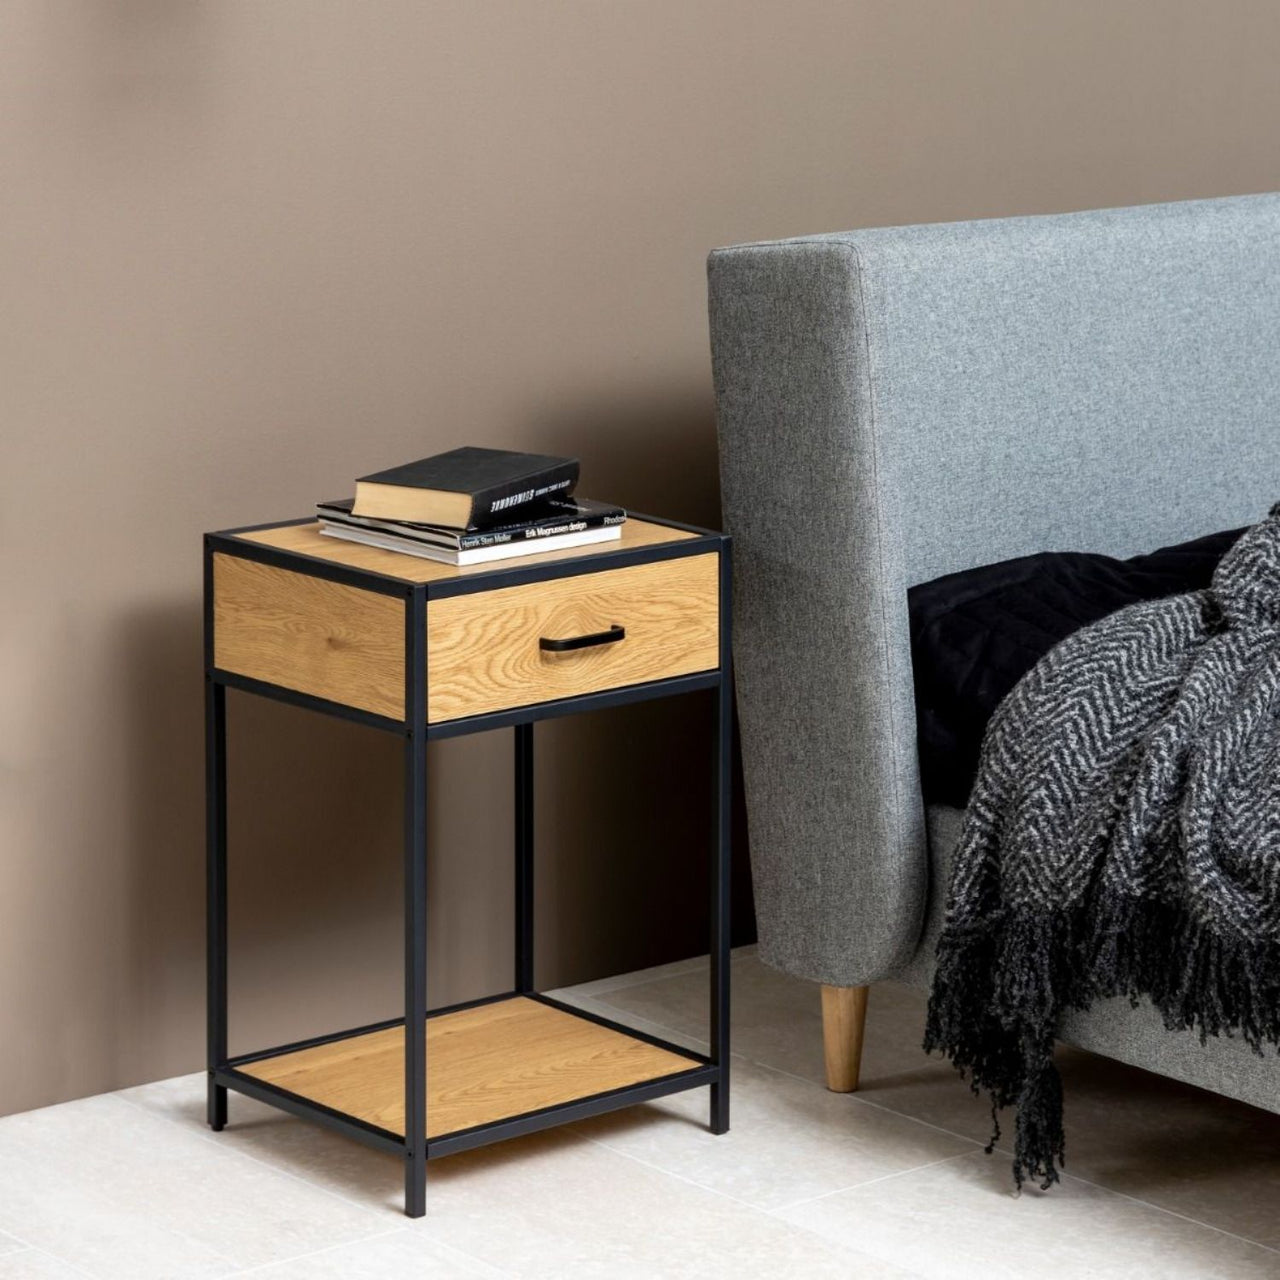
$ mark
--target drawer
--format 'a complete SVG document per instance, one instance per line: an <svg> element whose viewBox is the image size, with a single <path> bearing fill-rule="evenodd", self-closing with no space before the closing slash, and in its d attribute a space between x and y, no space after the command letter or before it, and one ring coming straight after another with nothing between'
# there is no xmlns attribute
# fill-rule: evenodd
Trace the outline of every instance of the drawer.
<svg viewBox="0 0 1280 1280"><path fill-rule="evenodd" d="M430 601L427 617L428 722L435 723L715 669L719 664L719 554L702 554ZM606 634L613 628L623 628L623 638L578 648L549 649L542 643Z"/></svg>

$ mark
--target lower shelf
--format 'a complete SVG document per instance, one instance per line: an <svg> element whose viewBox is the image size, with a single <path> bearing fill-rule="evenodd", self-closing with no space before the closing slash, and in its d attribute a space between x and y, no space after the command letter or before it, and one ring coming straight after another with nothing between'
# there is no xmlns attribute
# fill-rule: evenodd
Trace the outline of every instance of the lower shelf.
<svg viewBox="0 0 1280 1280"><path fill-rule="evenodd" d="M534 999L516 996L427 1019L427 1134L433 1138L697 1068L699 1061ZM239 1072L398 1135L404 1135L404 1028L393 1026L239 1065Z"/></svg>

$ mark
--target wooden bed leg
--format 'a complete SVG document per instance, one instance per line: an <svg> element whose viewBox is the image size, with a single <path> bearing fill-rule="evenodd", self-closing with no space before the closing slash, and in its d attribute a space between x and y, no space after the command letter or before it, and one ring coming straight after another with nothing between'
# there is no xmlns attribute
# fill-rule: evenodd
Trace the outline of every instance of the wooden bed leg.
<svg viewBox="0 0 1280 1280"><path fill-rule="evenodd" d="M868 986L840 987L823 984L821 992L826 1080L828 1089L843 1093L856 1091L858 1087L868 993Z"/></svg>

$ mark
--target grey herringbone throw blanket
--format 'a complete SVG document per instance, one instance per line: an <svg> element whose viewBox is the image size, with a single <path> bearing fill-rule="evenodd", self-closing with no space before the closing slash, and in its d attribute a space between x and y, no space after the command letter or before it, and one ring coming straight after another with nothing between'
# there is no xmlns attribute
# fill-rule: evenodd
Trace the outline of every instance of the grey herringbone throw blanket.
<svg viewBox="0 0 1280 1280"><path fill-rule="evenodd" d="M1221 561L1208 590L1132 605L1070 636L1047 655L1003 701L990 723L956 855L928 1017L925 1048L942 1050L998 1108L1017 1106L1014 1176L1053 1184L1063 1157L1062 1090L1051 1056L1061 1012L1109 996L1150 999L1171 1029L1198 1029L1201 1036L1238 1033L1258 1051L1280 1044L1280 508L1245 533Z"/></svg>

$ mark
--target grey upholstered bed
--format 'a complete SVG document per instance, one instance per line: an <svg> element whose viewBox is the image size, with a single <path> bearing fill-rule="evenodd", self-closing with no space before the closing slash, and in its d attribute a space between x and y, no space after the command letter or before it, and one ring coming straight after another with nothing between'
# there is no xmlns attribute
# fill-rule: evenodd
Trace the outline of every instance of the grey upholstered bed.
<svg viewBox="0 0 1280 1280"><path fill-rule="evenodd" d="M761 955L769 964L842 993L888 977L926 982L960 812L922 805L917 764L906 588L946 573L1040 550L1087 550L1126 556L1259 519L1280 496L1280 195L1263 195L1051 216L859 231L719 249L709 259L711 330L726 528L734 535L737 686ZM1083 1046L1280 1112L1280 1059L1257 1057L1241 1044L1167 1032L1151 1010L1112 1001L1069 1023L1065 1037ZM830 1003L827 1035L845 1034Z"/></svg>

